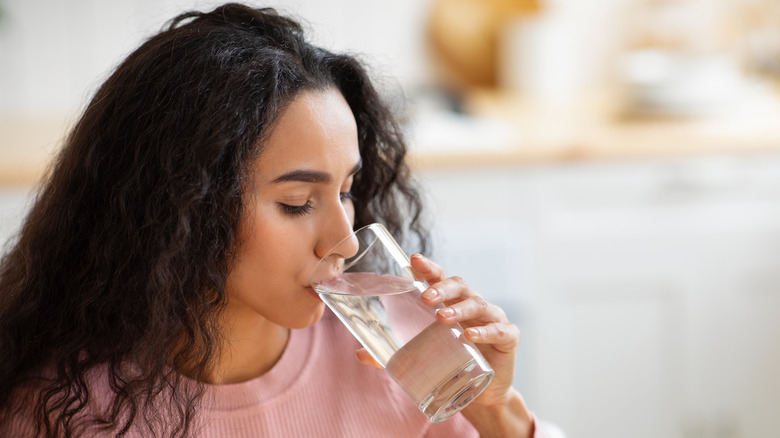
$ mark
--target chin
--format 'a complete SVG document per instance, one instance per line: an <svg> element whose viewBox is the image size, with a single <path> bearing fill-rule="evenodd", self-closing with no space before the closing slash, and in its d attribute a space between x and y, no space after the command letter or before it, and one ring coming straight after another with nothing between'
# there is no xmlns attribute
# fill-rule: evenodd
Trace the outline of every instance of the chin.
<svg viewBox="0 0 780 438"><path fill-rule="evenodd" d="M295 321L294 321L286 327L292 329L300 329L308 327L313 325L319 321L322 317L324 313L325 307L325 303L319 302L314 308L309 310L306 315L302 314L296 315Z"/></svg>

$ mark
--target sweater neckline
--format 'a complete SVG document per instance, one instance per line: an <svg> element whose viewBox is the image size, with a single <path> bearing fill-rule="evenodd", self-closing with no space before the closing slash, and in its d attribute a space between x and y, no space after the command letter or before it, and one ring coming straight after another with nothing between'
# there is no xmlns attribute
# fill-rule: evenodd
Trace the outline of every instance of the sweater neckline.
<svg viewBox="0 0 780 438"><path fill-rule="evenodd" d="M271 369L262 375L244 382L229 384L204 384L205 391L201 403L202 408L213 411L229 411L252 407L270 402L287 392L309 372L310 358L316 356L315 349L319 348L318 343L314 342L319 324L301 329L291 329L287 345L281 356Z"/></svg>

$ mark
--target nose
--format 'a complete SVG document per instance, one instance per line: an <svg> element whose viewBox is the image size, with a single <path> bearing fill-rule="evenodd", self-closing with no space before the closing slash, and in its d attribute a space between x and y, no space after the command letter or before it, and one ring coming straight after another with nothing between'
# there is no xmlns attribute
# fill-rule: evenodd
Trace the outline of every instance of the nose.
<svg viewBox="0 0 780 438"><path fill-rule="evenodd" d="M315 255L319 258L323 258L330 253L337 258L346 259L355 255L358 250L358 243L357 239L353 234L354 213L352 207L339 202L338 207L334 206L323 220L319 227L319 235L314 249Z"/></svg>
<svg viewBox="0 0 780 438"><path fill-rule="evenodd" d="M325 218L319 226L319 233L314 250L316 257L322 260L317 264L310 278L310 284L317 288L320 284L325 284L341 277L345 260L356 255L359 249L359 244L357 238L353 233L354 214L352 208L339 202L339 207L332 209L332 213Z"/></svg>

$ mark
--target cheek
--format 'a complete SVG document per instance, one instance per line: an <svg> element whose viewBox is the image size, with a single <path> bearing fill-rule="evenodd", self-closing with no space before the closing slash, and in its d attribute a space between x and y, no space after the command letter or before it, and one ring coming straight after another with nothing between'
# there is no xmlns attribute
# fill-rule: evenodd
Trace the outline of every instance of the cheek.
<svg viewBox="0 0 780 438"><path fill-rule="evenodd" d="M298 252L297 246L291 244L296 237L284 229L269 227L267 223L266 226L258 226L251 229L246 229L242 235L243 240L234 266L229 276L229 283L228 294L244 300L254 300L261 296L269 297L266 292L280 290L295 282L290 277L290 267L294 265Z"/></svg>
<svg viewBox="0 0 780 438"><path fill-rule="evenodd" d="M245 262L255 263L258 269L264 270L267 272L274 272L276 265L283 264L293 251L295 239L295 234L290 232L284 226L274 226L273 221L268 220L261 222L251 230L251 234L244 234L246 245L242 254L245 258Z"/></svg>
<svg viewBox="0 0 780 438"><path fill-rule="evenodd" d="M254 279L258 274L263 272L267 273L276 271L276 265L284 255L283 252L285 247L284 236L284 229L274 225L275 223L273 216L269 215L266 209L255 207L254 215L248 218L242 225L239 232L240 243L238 249L239 253L236 262L236 270L240 271L242 279Z"/></svg>

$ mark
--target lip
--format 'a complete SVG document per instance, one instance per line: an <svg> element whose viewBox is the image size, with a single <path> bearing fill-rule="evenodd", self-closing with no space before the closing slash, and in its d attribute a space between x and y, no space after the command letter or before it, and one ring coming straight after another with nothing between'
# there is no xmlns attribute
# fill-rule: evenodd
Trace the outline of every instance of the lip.
<svg viewBox="0 0 780 438"><path fill-rule="evenodd" d="M318 301L322 302L322 300L319 294L317 294L311 286L307 287L306 288L307 292L311 295Z"/></svg>

